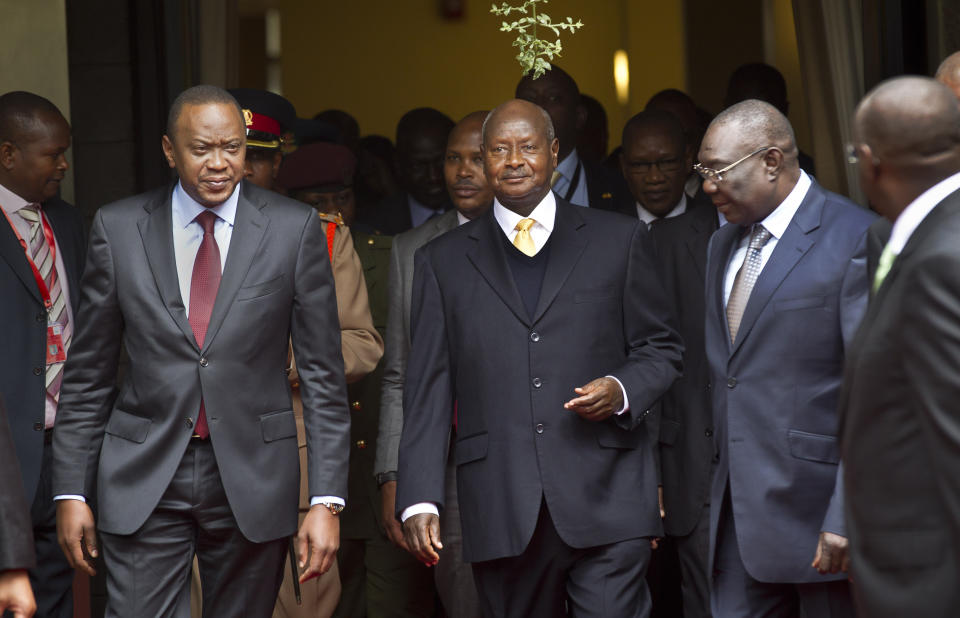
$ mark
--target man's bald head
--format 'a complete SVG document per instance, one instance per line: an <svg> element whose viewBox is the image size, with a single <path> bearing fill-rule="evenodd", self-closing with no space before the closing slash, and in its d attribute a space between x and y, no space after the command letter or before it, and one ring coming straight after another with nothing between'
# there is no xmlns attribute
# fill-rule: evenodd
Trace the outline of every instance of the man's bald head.
<svg viewBox="0 0 960 618"><path fill-rule="evenodd" d="M946 86L951 89L957 99L960 99L960 50L945 58L939 67L935 75L935 79Z"/></svg>
<svg viewBox="0 0 960 618"><path fill-rule="evenodd" d="M789 120L774 106L766 102L754 99L750 99L733 105L718 114L711 123L707 131L712 131L716 128L725 127L734 128L742 145L748 149L759 148L772 145L784 152L785 162L791 161L795 166L797 161L797 150L795 134Z"/></svg>
<svg viewBox="0 0 960 618"><path fill-rule="evenodd" d="M889 220L894 220L906 206L922 193L942 180L960 171L960 105L951 91L940 82L926 77L904 76L885 81L869 92L858 106L854 118L854 133L859 161L860 183L872 206Z"/></svg>
<svg viewBox="0 0 960 618"><path fill-rule="evenodd" d="M496 107L487 114L482 123L482 135L484 143L487 144L488 127L492 127L502 117L512 118L518 114L522 116L527 114L537 117L542 125L538 125L538 130L543 130L548 142L552 142L556 137L552 120L548 112L538 105L522 99L513 99Z"/></svg>

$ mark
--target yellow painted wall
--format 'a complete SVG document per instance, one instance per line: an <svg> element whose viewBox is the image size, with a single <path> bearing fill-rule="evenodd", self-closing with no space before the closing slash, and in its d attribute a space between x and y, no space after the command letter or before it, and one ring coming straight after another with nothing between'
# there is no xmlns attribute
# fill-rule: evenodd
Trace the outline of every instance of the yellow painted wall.
<svg viewBox="0 0 960 618"><path fill-rule="evenodd" d="M50 99L61 111L66 118L70 120L68 65L67 54L66 15L64 0L0 0L0 94L21 89ZM69 172L61 185L61 194L64 199L73 202L73 174ZM72 165L72 151L67 151L68 160Z"/></svg>
<svg viewBox="0 0 960 618"><path fill-rule="evenodd" d="M476 109L488 109L512 97L520 72L512 45L513 35L498 31L501 19L489 13L491 0L465 0L465 17L448 22L439 15L439 0L368 0L364 2L280 0L282 43L283 93L294 103L300 116L310 116L324 108L341 108L357 117L363 134L378 133L394 138L396 122L404 112L419 106L433 106L457 119ZM564 54L558 63L576 79L582 91L603 102L610 120L611 148L617 145L622 124L631 114L640 110L649 96L663 87L685 87L685 50L682 3L650 0L553 0L542 9L555 20L569 16L584 21L585 27L573 35L563 32ZM623 109L616 102L612 73L612 58L625 36L631 64L631 102Z"/></svg>
<svg viewBox="0 0 960 618"><path fill-rule="evenodd" d="M805 104L803 83L801 75L798 44L796 35L792 4L792 0L768 0L768 9L772 13L770 22L773 30L772 34L773 46L767 53L773 56L766 58L766 62L778 68L784 76L787 85L788 97L790 103L789 118L794 128L800 148L808 152L812 152L812 142L807 109Z"/></svg>

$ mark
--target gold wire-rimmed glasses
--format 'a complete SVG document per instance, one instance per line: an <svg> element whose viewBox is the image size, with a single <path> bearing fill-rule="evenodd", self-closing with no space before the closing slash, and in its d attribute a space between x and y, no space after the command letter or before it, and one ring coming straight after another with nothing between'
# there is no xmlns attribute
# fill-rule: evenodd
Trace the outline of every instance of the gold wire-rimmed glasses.
<svg viewBox="0 0 960 618"><path fill-rule="evenodd" d="M774 146L764 146L750 153L721 169L717 170L705 167L698 162L693 167L694 171L698 173L704 180L708 180L716 184L723 182L723 175L738 165L757 154L776 147Z"/></svg>

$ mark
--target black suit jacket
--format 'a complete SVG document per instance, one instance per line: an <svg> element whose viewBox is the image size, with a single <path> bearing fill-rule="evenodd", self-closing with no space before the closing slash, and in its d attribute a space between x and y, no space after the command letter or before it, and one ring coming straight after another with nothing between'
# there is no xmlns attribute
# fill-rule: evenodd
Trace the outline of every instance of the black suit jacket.
<svg viewBox="0 0 960 618"><path fill-rule="evenodd" d="M7 411L0 397L0 489L0 555L0 572L5 570L34 568L36 562L30 513L24 494L13 438L7 419Z"/></svg>
<svg viewBox="0 0 960 618"><path fill-rule="evenodd" d="M9 423L20 465L23 485L27 500L31 504L40 478L46 394L45 384L46 340L47 321L44 306L32 271L21 246L6 219L0 219L0 322L4 329L0 351L0 389L9 409ZM55 197L44 204L42 208L53 230L66 272L74 323L74 333L82 316L78 316L79 285L85 254L85 233L81 215L77 208Z"/></svg>
<svg viewBox="0 0 960 618"><path fill-rule="evenodd" d="M881 618L900 616L955 616L960 606L960 444L960 254L960 190L943 200L917 227L882 283L848 352L841 404L841 446L845 469L846 507L856 601L861 615Z"/></svg>
<svg viewBox="0 0 960 618"><path fill-rule="evenodd" d="M621 216L574 206L559 199L546 270L534 318L528 316L508 265L504 236L492 212L441 236L417 251L412 302L412 343L404 392L404 421L399 458L397 511L419 502L444 503L444 465L455 400L459 414L455 457L465 559L474 562L521 554L532 536L543 499L561 538L572 547L588 547L661 534L653 459L644 419L649 408L679 375L681 344L669 321L665 298L654 269L646 229ZM615 375L626 388L631 409L623 415L592 424L562 406L575 395L573 389L603 375Z"/></svg>
<svg viewBox="0 0 960 618"><path fill-rule="evenodd" d="M596 163L582 162L583 170L587 181L588 201L590 207L616 212L636 217L636 209L628 186L622 176L617 172Z"/></svg>
<svg viewBox="0 0 960 618"><path fill-rule="evenodd" d="M54 493L91 496L96 486L101 531L130 535L146 521L169 484L190 441L202 397L222 483L239 530L251 541L262 542L290 535L296 530L299 486L299 456L290 388L285 371L291 334L299 376L307 443L309 495L346 497L349 424L339 327L335 292L323 223L311 207L242 181L226 262L203 346L197 346L180 293L172 238L171 186L101 207L94 218L88 260L81 286L81 322L66 366L54 439ZM130 360L118 395L114 387L121 342Z"/></svg>
<svg viewBox="0 0 960 618"><path fill-rule="evenodd" d="M705 300L704 296L707 249L710 238L720 225L716 209L702 191L689 204L687 211L679 216L657 221L651 228L659 271L684 345L683 376L677 380L662 400L660 410L659 448L666 517L663 525L667 535L686 536L696 526L704 505L708 502L710 477L713 455L713 424L709 387L709 374L704 343Z"/></svg>

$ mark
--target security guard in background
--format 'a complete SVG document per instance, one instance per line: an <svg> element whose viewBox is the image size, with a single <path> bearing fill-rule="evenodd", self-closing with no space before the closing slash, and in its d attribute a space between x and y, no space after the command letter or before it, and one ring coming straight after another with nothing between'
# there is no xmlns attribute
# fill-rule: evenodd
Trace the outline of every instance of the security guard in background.
<svg viewBox="0 0 960 618"><path fill-rule="evenodd" d="M379 418L380 387L383 367L379 366L366 378L348 385L351 412L351 449L347 506L341 514L341 539L338 559L342 591L340 602L334 615L338 617L428 617L434 615L435 597L432 574L406 552L392 545L381 530L379 490L373 474ZM356 159L347 147L328 143L314 143L299 148L284 160L277 182L293 198L313 205L327 222L328 242L336 261L338 236L351 237L347 227L353 220L355 209L353 186ZM387 275L391 243L390 236L354 234L353 245L362 265L373 323L382 336L386 324L387 302ZM338 303L341 290L337 279Z"/></svg>
<svg viewBox="0 0 960 618"><path fill-rule="evenodd" d="M254 89L238 88L227 91L238 101L243 112L246 127L247 147L245 161L245 179L263 188L272 189L283 159L285 146L292 146L291 141L282 136L292 134L297 118L294 106L285 98L272 92Z"/></svg>

